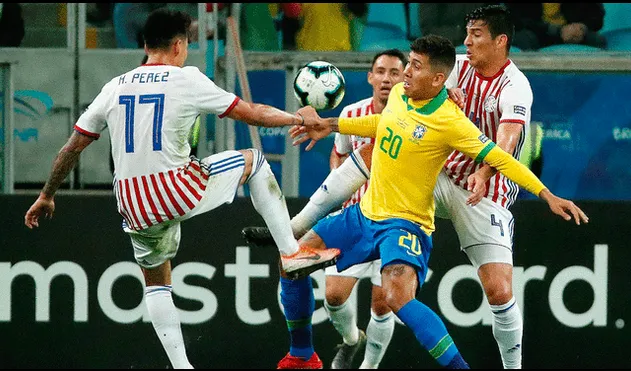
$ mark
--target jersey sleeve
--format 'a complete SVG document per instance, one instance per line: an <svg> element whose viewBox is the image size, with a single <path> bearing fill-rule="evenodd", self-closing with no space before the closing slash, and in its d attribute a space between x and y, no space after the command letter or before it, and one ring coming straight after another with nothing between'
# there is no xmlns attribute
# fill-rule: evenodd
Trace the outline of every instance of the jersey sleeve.
<svg viewBox="0 0 631 371"><path fill-rule="evenodd" d="M372 114L366 116L350 118L339 118L338 122L339 128L339 132L342 134L350 134L359 136L366 137L374 138L376 134L377 129L381 116L380 114Z"/></svg>
<svg viewBox="0 0 631 371"><path fill-rule="evenodd" d="M101 91L80 116L75 125L74 130L80 133L96 139L100 138L100 134L107 126L106 115L108 104L110 101L113 93L114 85L110 82L103 87Z"/></svg>
<svg viewBox="0 0 631 371"><path fill-rule="evenodd" d="M510 83L505 87L500 96L499 107L501 114L500 119L500 123L516 123L524 125L528 125L531 119L531 109L533 101L533 96L531 88L527 81L523 82L517 81Z"/></svg>
<svg viewBox="0 0 631 371"><path fill-rule="evenodd" d="M347 154L352 151L352 145L351 136L343 134L336 133L334 140L334 146L333 148L338 156L342 156ZM350 110L349 106L346 106L341 112L339 117L342 118L347 117L351 117Z"/></svg>
<svg viewBox="0 0 631 371"><path fill-rule="evenodd" d="M541 181L531 171L512 156L503 150L487 137L473 124L465 117L463 116L454 127L452 135L447 136L451 139L450 145L455 149L467 155L479 163L484 161L496 169L523 188L537 196L545 187Z"/></svg>
<svg viewBox="0 0 631 371"><path fill-rule="evenodd" d="M352 151L352 145L351 136L343 134L336 133L334 141L334 149L337 155L340 156L346 155Z"/></svg>
<svg viewBox="0 0 631 371"><path fill-rule="evenodd" d="M219 87L196 67L186 67L183 69L188 75L188 81L192 84L188 90L190 98L198 110L203 113L217 114L221 118L226 117L238 102L240 98L234 94L226 91Z"/></svg>
<svg viewBox="0 0 631 371"><path fill-rule="evenodd" d="M450 89L456 87L457 87L457 77L459 64L457 60L452 70L445 83L445 88Z"/></svg>
<svg viewBox="0 0 631 371"><path fill-rule="evenodd" d="M453 68L445 83L445 88L449 89L457 87L458 80L458 76L460 69L461 69L466 58L466 56L462 55L456 55L456 60Z"/></svg>

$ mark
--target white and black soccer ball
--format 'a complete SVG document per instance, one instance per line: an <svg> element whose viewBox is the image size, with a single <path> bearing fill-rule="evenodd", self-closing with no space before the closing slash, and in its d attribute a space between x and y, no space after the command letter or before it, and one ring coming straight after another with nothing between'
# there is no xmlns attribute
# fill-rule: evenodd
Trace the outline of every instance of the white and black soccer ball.
<svg viewBox="0 0 631 371"><path fill-rule="evenodd" d="M329 62L321 61L312 61L301 68L298 72L294 80L294 93L302 106L311 106L317 110L328 110L336 108L341 102L345 94L345 81L343 76L339 69Z"/></svg>

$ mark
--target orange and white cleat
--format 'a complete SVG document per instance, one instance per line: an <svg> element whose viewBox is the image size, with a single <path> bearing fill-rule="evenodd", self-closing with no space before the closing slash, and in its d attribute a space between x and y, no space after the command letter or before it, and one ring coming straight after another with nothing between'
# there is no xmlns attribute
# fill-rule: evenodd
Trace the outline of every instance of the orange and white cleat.
<svg viewBox="0 0 631 371"><path fill-rule="evenodd" d="M297 253L286 256L281 256L282 267L288 278L293 280L305 277L318 270L332 265L336 263L337 257L341 252L338 248L317 249L313 249L302 245Z"/></svg>

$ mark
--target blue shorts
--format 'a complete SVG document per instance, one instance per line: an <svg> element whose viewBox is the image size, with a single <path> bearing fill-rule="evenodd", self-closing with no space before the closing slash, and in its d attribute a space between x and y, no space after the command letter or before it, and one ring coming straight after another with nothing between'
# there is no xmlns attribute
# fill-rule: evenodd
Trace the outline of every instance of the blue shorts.
<svg viewBox="0 0 631 371"><path fill-rule="evenodd" d="M418 225L410 221L399 218L394 218L381 221L374 221L367 218L361 212L359 203L343 209L340 213L330 215L318 222L313 229L328 247L341 249L341 253L338 257L336 265L338 271L342 271L354 265L382 258L381 270L389 264L407 264L413 266L417 272L420 288L424 282L427 273L429 257L433 246L431 237L424 233Z"/></svg>

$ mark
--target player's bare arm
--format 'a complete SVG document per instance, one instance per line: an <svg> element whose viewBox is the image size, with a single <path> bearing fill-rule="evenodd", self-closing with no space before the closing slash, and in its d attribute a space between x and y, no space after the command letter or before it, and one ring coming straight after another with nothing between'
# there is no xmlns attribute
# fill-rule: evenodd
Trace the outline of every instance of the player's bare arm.
<svg viewBox="0 0 631 371"><path fill-rule="evenodd" d="M299 115L289 113L268 105L263 104L251 103L241 100L236 105L227 116L233 119L244 122L250 125L269 127L275 127L297 125L301 125L303 122L303 118Z"/></svg>
<svg viewBox="0 0 631 371"><path fill-rule="evenodd" d="M25 214L25 225L31 229L39 226L38 222L40 216L44 216L50 219L53 215L55 207L54 202L54 195L61 184L76 165L81 153L88 145L94 141L94 138L82 134L75 131L68 140L59 152L53 163L51 172L38 198Z"/></svg>
<svg viewBox="0 0 631 371"><path fill-rule="evenodd" d="M479 203L486 193L486 185L488 180L497 173L496 169L484 162L481 168L467 178L468 190L473 193L466 199L466 204L473 206ZM498 129L496 145L509 154L513 154L520 138L523 127L523 125L518 123L502 123Z"/></svg>

